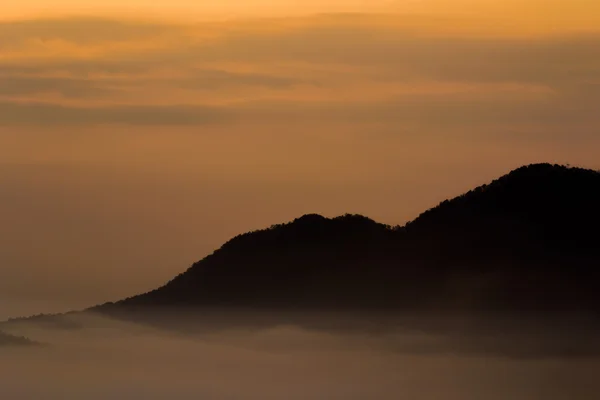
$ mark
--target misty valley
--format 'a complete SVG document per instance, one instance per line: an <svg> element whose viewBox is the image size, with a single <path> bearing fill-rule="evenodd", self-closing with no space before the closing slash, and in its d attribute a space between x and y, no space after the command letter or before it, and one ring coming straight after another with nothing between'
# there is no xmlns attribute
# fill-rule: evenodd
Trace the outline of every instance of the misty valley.
<svg viewBox="0 0 600 400"><path fill-rule="evenodd" d="M114 398L147 399L313 399L400 399L539 399L591 398L588 394L600 389L596 374L600 365L600 344L597 333L589 331L590 321L574 318L535 323L510 318L482 323L466 316L449 318L398 317L398 325L371 318L365 320L328 315L301 316L297 325L269 323L281 319L277 316L242 314L220 310L211 315L214 322L189 324L189 315L165 316L172 328L168 330L85 313L55 317L57 321L16 321L2 327L5 331L34 338L40 343L0 344L2 356L2 397L13 399L110 399ZM261 327L245 326L235 321L255 318L265 324ZM337 317L339 323L330 326Z"/></svg>
<svg viewBox="0 0 600 400"><path fill-rule="evenodd" d="M600 319L598 229L600 225L600 172L547 164L528 165L427 211L405 226L388 226L356 214L328 218L313 213L269 228L239 235L159 288L124 299L66 313L15 317L0 323L0 397L13 400L48 399L375 399L448 400L489 399L593 399L600 390Z"/></svg>

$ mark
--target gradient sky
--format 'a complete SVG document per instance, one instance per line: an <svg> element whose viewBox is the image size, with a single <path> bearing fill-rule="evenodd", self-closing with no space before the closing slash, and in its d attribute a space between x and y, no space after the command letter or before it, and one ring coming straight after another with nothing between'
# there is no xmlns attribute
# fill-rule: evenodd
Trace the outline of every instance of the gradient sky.
<svg viewBox="0 0 600 400"><path fill-rule="evenodd" d="M75 1L24 0L4 5L0 23L0 305L0 316L81 307L150 289L178 273L237 233L286 221L310 211L332 216L348 212L363 213L388 224L401 224L440 202L524 164L545 161L600 168L600 3L595 0L508 0L302 1L255 0L240 2L155 1L151 6L141 0Z"/></svg>

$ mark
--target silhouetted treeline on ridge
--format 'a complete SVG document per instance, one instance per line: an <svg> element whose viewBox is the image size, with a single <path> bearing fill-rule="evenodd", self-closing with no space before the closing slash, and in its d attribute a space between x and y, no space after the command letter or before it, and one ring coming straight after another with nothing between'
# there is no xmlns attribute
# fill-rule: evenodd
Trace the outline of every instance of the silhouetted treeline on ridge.
<svg viewBox="0 0 600 400"><path fill-rule="evenodd" d="M24 336L16 336L5 333L0 331L0 347L7 346L29 346L37 344Z"/></svg>
<svg viewBox="0 0 600 400"><path fill-rule="evenodd" d="M359 215L346 215L331 219L316 215L306 215L291 222L237 236L162 287L148 293L92 308L96 311L111 313L133 308L170 307L242 307L274 309L383 309L533 310L548 312L567 310L600 311L600 297L598 290L600 259L600 172L549 164L536 164L521 168L425 212L404 227L391 227Z"/></svg>

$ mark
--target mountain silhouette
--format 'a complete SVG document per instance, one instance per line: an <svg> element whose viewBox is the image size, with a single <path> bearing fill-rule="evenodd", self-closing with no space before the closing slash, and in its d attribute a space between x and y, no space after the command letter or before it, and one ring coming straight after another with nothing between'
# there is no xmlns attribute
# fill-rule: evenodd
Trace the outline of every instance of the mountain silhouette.
<svg viewBox="0 0 600 400"><path fill-rule="evenodd" d="M498 179L438 205L404 226L388 226L359 215L346 215L331 219L315 214L302 216L291 222L237 236L163 286L147 293L91 308L108 314L130 309L235 307L259 309L398 310L533 310L537 312L590 311L597 313L600 309L600 297L598 290L600 259L600 172L549 164L534 164L517 169Z"/></svg>

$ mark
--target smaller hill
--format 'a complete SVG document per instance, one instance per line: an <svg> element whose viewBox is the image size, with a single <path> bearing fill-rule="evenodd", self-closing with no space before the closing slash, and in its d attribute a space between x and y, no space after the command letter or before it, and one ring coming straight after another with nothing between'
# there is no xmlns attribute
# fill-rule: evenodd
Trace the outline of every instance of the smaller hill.
<svg viewBox="0 0 600 400"><path fill-rule="evenodd" d="M19 336L14 336L0 331L0 347L19 346L32 346L38 344L25 337Z"/></svg>

